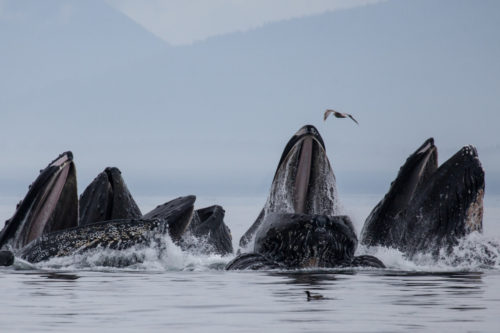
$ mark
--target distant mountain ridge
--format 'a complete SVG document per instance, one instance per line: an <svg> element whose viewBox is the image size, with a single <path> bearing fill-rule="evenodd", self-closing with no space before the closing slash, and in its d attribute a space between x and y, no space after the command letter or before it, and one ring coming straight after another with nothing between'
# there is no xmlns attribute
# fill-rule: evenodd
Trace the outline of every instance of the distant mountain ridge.
<svg viewBox="0 0 500 333"><path fill-rule="evenodd" d="M105 166L119 166L129 183L145 192L178 193L188 189L203 191L266 191L282 149L291 134L306 122L316 125L323 135L341 189L383 192L406 157L428 137L435 136L443 159L464 144L476 144L487 175L500 169L500 142L491 134L497 132L500 78L500 45L498 29L500 3L493 1L414 1L400 0L270 24L256 30L217 37L187 47L171 47L101 1L69 1L77 8L66 21L46 26L42 25L45 11L56 12L65 1L50 0L51 8L43 8L33 26L1 21L0 38L1 61L0 100L2 119L0 126L0 152L6 162L0 165L0 184L7 184L1 179L21 177L26 184L30 182L25 173L41 167L60 152L70 149L74 151L81 182L86 185ZM322 122L322 113L327 106L355 114L361 126L336 119Z"/></svg>
<svg viewBox="0 0 500 333"><path fill-rule="evenodd" d="M118 67L169 50L169 45L101 0L87 0L83 1L73 0L25 0L21 1L9 0L4 2L0 19L0 71L3 75L0 79L0 87L3 92L0 99L23 95L27 91L36 90L58 81L87 75L89 71L102 72L114 67Z"/></svg>

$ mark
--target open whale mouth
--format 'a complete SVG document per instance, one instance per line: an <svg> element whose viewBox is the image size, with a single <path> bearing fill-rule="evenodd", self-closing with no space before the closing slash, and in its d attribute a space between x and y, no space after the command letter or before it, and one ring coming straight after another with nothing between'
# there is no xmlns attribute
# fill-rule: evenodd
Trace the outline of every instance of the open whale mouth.
<svg viewBox="0 0 500 333"><path fill-rule="evenodd" d="M311 125L306 125L299 129L291 138L286 145L279 161L271 187L269 196L265 205L256 220L240 239L240 247L246 247L269 214L276 213L307 214L333 216L338 214L337 210L335 177L326 153L324 142L317 129Z"/></svg>
<svg viewBox="0 0 500 333"><path fill-rule="evenodd" d="M401 168L396 179L391 185L391 189L387 195L386 202L391 204L387 208L386 214L393 216L405 209L416 193L427 181L438 168L438 153L433 138L429 138L411 155L410 155L405 163Z"/></svg>
<svg viewBox="0 0 500 333"><path fill-rule="evenodd" d="M305 125L294 134L285 147L277 167L276 174L279 169L284 162L290 154L291 151L296 148L299 143L300 145L302 141L307 138L311 138L317 141L325 151L325 146L323 140L318 131L314 126L310 125Z"/></svg>
<svg viewBox="0 0 500 333"><path fill-rule="evenodd" d="M340 266L351 261L358 241L351 223L347 216L337 216L336 203L335 177L326 154L324 142L316 128L310 125L305 125L288 142L283 152L274 177L269 198L265 208L265 219L255 235L254 251L270 258L286 267L329 267Z"/></svg>
<svg viewBox="0 0 500 333"><path fill-rule="evenodd" d="M472 146L466 146L437 168L437 151L432 138L427 141L410 156L400 170L389 191L371 212L366 221L361 232L361 243L368 245L378 245L396 247L410 255L420 251L426 252L456 244L457 239L473 231L482 231L482 225L484 186L484 173L476 149Z"/></svg>
<svg viewBox="0 0 500 333"><path fill-rule="evenodd" d="M31 185L27 194L23 200L18 206L12 218L6 222L6 224L0 235L0 247L7 245L14 249L20 248L45 233L76 226L78 218L78 208L76 174L75 167L73 161L73 156L71 152L65 152L48 165Z"/></svg>
<svg viewBox="0 0 500 333"><path fill-rule="evenodd" d="M324 142L316 128L311 125L305 125L288 142L281 157L274 177L269 200L271 211L277 211L303 214L318 214L333 215L335 188L335 178L326 154ZM329 198L331 203L326 202Z"/></svg>

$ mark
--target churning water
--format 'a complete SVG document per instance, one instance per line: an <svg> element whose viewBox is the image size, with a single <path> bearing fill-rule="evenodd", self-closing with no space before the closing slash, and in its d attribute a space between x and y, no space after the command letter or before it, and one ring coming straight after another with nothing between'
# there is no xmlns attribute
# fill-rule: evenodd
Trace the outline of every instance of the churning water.
<svg viewBox="0 0 500 333"><path fill-rule="evenodd" d="M472 234L462 241L451 255L444 255L437 261L424 255L408 262L398 251L382 248L359 248L357 253L371 253L383 259L388 269L302 270L298 271L238 272L221 270L232 257L202 256L183 252L166 238L167 250L161 253L153 248L138 248L123 252L101 251L79 257L59 258L34 266L18 260L14 267L0 268L0 332L23 331L82 331L132 332L141 331L211 332L247 332L262 331L285 332L398 332L402 331L477 332L498 332L500 327L500 197L487 196L485 203L484 235ZM232 230L235 245L265 204L265 198L198 198L197 208L214 203L221 204L226 208L226 222ZM365 217L380 198L368 196L343 196L344 209L353 219L359 232ZM144 262L124 269L104 267L109 260L139 255ZM137 198L144 212L168 198ZM323 299L307 301L305 290L322 295ZM8 217L16 203L9 207L0 206L1 217Z"/></svg>

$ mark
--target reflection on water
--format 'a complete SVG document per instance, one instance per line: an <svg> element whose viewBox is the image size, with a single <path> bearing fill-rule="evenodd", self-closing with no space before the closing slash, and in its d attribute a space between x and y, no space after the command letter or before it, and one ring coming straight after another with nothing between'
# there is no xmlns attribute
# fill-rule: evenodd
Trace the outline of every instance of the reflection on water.
<svg viewBox="0 0 500 333"><path fill-rule="evenodd" d="M303 270L298 271L272 271L267 273L271 276L275 276L287 279L286 280L277 282L275 283L280 283L310 286L312 287L326 284L330 281L335 281L338 279L337 275L327 270L322 271L320 270L311 271Z"/></svg>
<svg viewBox="0 0 500 333"><path fill-rule="evenodd" d="M0 282L3 291L1 320L3 329L9 331L14 328L19 330L84 331L97 328L109 331L133 331L139 329L188 331L227 331L242 332L271 329L282 332L307 331L323 332L340 331L366 331L370 332L411 330L468 331L494 331L499 322L497 312L500 307L500 274L496 271L472 272L414 272L391 270L347 270L243 272L232 272L208 270L200 272L88 271L18 271L3 268L0 272ZM307 302L306 290L323 295L324 299Z"/></svg>
<svg viewBox="0 0 500 333"><path fill-rule="evenodd" d="M76 280L80 277L76 274L70 273L55 272L35 271L21 272L23 271L17 273L25 275L30 276L30 275L37 276L48 279L50 280L45 282L58 282L53 280L66 280L71 281ZM44 280L40 280L40 282L46 281Z"/></svg>
<svg viewBox="0 0 500 333"><path fill-rule="evenodd" d="M40 276L44 276L49 279L62 280L68 280L70 281L75 280L79 278L79 276L75 274L64 274L53 272L50 272L43 274Z"/></svg>

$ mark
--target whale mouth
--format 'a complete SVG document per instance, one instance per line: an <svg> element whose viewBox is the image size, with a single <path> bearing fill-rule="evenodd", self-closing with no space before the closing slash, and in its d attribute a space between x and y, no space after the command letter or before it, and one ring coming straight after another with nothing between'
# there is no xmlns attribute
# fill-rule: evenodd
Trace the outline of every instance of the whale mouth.
<svg viewBox="0 0 500 333"><path fill-rule="evenodd" d="M78 218L78 206L77 195L76 172L73 160L73 156L71 152L65 152L48 165L31 185L27 194L23 200L18 206L12 218L7 221L5 226L0 235L0 248L7 244L14 249L20 248L45 233L76 226Z"/></svg>
<svg viewBox="0 0 500 333"><path fill-rule="evenodd" d="M322 148L324 152L325 148L324 142L318 131L314 126L310 125L305 125L294 134L290 139L284 149L281 157L276 171L275 178L278 171L291 152L297 144L300 144L300 141L307 137L313 138Z"/></svg>
<svg viewBox="0 0 500 333"><path fill-rule="evenodd" d="M284 149L275 172L266 204L255 221L240 239L240 247L246 247L262 224L268 214L275 213L309 214L331 216L337 215L337 194L334 174L326 153L324 142L317 129L311 125L305 125L296 132L290 139Z"/></svg>
<svg viewBox="0 0 500 333"><path fill-rule="evenodd" d="M297 213L304 213L305 211L306 200L308 192L312 166L313 142L313 138L310 136L308 136L304 138L303 137L300 149L300 155L297 170L295 182L295 193L294 208Z"/></svg>
<svg viewBox="0 0 500 333"><path fill-rule="evenodd" d="M396 179L391 185L390 189L384 201L391 204L387 208L386 213L391 216L395 216L407 207L409 203L414 197L417 192L426 184L428 180L435 172L438 168L438 155L437 148L434 144L434 138L429 138L411 155L408 158L404 165L400 169Z"/></svg>
<svg viewBox="0 0 500 333"><path fill-rule="evenodd" d="M401 168L385 197L378 203L367 218L361 232L361 243L368 245L379 245L398 248L411 256L418 252L430 252L455 245L458 239L473 231L482 231L482 225L484 188L484 172L478 157L477 150L472 146L465 146L437 168L437 150L431 137L412 154Z"/></svg>
<svg viewBox="0 0 500 333"><path fill-rule="evenodd" d="M271 211L278 211L302 214L318 214L333 215L333 198L335 190L335 178L327 157L323 140L315 127L311 125L306 125L299 130L289 141L286 146L281 157L274 177L270 195ZM324 197L332 199L330 205L324 205Z"/></svg>

